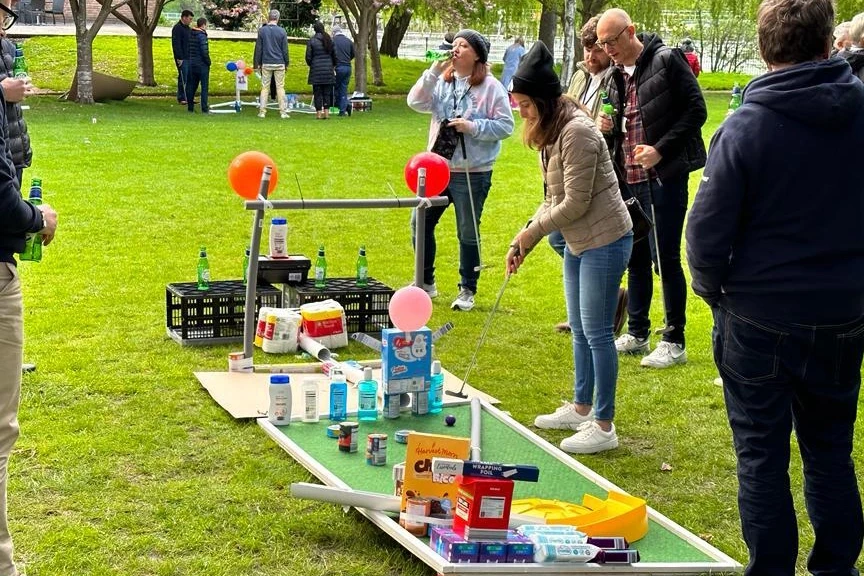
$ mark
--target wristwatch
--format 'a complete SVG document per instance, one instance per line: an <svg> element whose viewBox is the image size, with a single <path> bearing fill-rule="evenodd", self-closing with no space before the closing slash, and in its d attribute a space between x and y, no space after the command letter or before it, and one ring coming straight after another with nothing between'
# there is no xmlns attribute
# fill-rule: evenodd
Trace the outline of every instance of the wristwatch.
<svg viewBox="0 0 864 576"><path fill-rule="evenodd" d="M37 210L40 220L40 226L38 230L36 231L38 232L44 229L46 225L44 214L42 211L37 208Z"/></svg>

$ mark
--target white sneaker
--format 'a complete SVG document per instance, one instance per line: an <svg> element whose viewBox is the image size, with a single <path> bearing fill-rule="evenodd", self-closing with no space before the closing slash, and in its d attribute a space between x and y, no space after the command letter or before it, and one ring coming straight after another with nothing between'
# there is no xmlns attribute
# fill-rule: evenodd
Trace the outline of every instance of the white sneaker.
<svg viewBox="0 0 864 576"><path fill-rule="evenodd" d="M630 354L647 354L650 350L650 344L647 338L643 339L638 338L628 333L618 337L615 341L616 352Z"/></svg>
<svg viewBox="0 0 864 576"><path fill-rule="evenodd" d="M280 114L280 118L283 119L289 119L290 117L290 115L286 112L284 112Z"/></svg>
<svg viewBox="0 0 864 576"><path fill-rule="evenodd" d="M436 283L432 282L434 283L428 284L424 283L422 286L423 290L428 294L430 298L434 298L438 296L438 293ZM411 286L416 286L416 283L412 282Z"/></svg>
<svg viewBox="0 0 864 576"><path fill-rule="evenodd" d="M266 112L262 110L263 111L259 111L258 116L260 118L265 118L266 116Z"/></svg>
<svg viewBox="0 0 864 576"><path fill-rule="evenodd" d="M571 453L582 454L592 454L616 448L618 447L618 439L616 431L613 423L609 432L603 431L597 423L592 421L584 424L579 428L575 434L562 440L560 444L561 450Z"/></svg>
<svg viewBox="0 0 864 576"><path fill-rule="evenodd" d="M721 387L724 385L722 378L722 377L717 376L713 381L714 385Z"/></svg>
<svg viewBox="0 0 864 576"><path fill-rule="evenodd" d="M670 367L676 364L683 364L687 362L686 350L681 345L671 342L661 341L657 346L655 350L646 356L641 361L641 366L661 369Z"/></svg>
<svg viewBox="0 0 864 576"><path fill-rule="evenodd" d="M581 415L576 411L574 402L564 402L554 413L550 414L540 415L535 418L534 426L543 429L566 429L577 430L581 425L594 420L594 412L593 407L586 416Z"/></svg>
<svg viewBox="0 0 864 576"><path fill-rule="evenodd" d="M473 308L475 303L474 298L475 294L469 289L462 287L456 299L452 303L450 308L454 310L469 311Z"/></svg>

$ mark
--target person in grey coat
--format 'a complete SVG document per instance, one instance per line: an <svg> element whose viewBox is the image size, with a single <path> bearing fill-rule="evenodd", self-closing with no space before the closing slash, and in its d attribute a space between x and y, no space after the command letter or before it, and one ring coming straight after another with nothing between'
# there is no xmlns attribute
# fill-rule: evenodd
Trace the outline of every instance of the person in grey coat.
<svg viewBox="0 0 864 576"><path fill-rule="evenodd" d="M307 44L305 58L306 62L309 67L308 84L313 85L313 104L316 110L316 119L329 119L329 109L332 104L332 99L335 80L335 58L333 42L330 36L326 32L323 24L319 21L313 24L314 34Z"/></svg>

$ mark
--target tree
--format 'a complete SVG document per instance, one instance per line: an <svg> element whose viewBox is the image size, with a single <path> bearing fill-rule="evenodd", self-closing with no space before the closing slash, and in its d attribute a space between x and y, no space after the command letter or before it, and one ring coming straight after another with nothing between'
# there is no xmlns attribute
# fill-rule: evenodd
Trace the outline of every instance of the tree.
<svg viewBox="0 0 864 576"><path fill-rule="evenodd" d="M383 33L379 49L380 53L394 58L398 58L398 48L408 28L413 15L413 7L412 9L407 2L403 4L395 7L391 12Z"/></svg>
<svg viewBox="0 0 864 576"><path fill-rule="evenodd" d="M84 104L93 104L92 75L93 71L92 50L93 41L107 18L112 12L127 4L131 0L97 0L101 8L88 30L87 25L88 16L86 0L69 0L71 14L75 24L76 34L76 65L77 87L77 102Z"/></svg>
<svg viewBox="0 0 864 576"><path fill-rule="evenodd" d="M138 83L147 86L157 86L154 72L153 49L153 33L158 23L166 0L152 0L152 4L148 5L148 0L129 0L127 6L128 10L112 9L112 14L131 28L136 33L137 53Z"/></svg>
<svg viewBox="0 0 864 576"><path fill-rule="evenodd" d="M374 41L377 49L377 37L372 34L376 30L377 14L386 6L395 6L401 4L403 0L336 0L345 17L348 28L354 40L355 56L355 89L360 92L366 92L367 86L367 76L366 67L367 51L371 41Z"/></svg>
<svg viewBox="0 0 864 576"><path fill-rule="evenodd" d="M565 87L568 84L574 68L575 44L575 34L574 23L576 8L575 9L576 0L565 0L564 5L564 25L563 34L564 36L561 74L562 83Z"/></svg>
<svg viewBox="0 0 864 576"><path fill-rule="evenodd" d="M557 27L557 14L549 2L544 2L542 6L538 31L538 39L542 41L549 47L550 51L554 53L554 45Z"/></svg>

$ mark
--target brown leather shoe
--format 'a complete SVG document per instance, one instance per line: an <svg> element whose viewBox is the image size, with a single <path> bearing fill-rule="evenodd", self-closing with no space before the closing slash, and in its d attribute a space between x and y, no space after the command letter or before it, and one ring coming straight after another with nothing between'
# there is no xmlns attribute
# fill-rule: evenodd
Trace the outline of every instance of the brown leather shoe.
<svg viewBox="0 0 864 576"><path fill-rule="evenodd" d="M555 331L563 333L570 332L571 328L568 322L564 321L566 322L562 322L555 325Z"/></svg>

